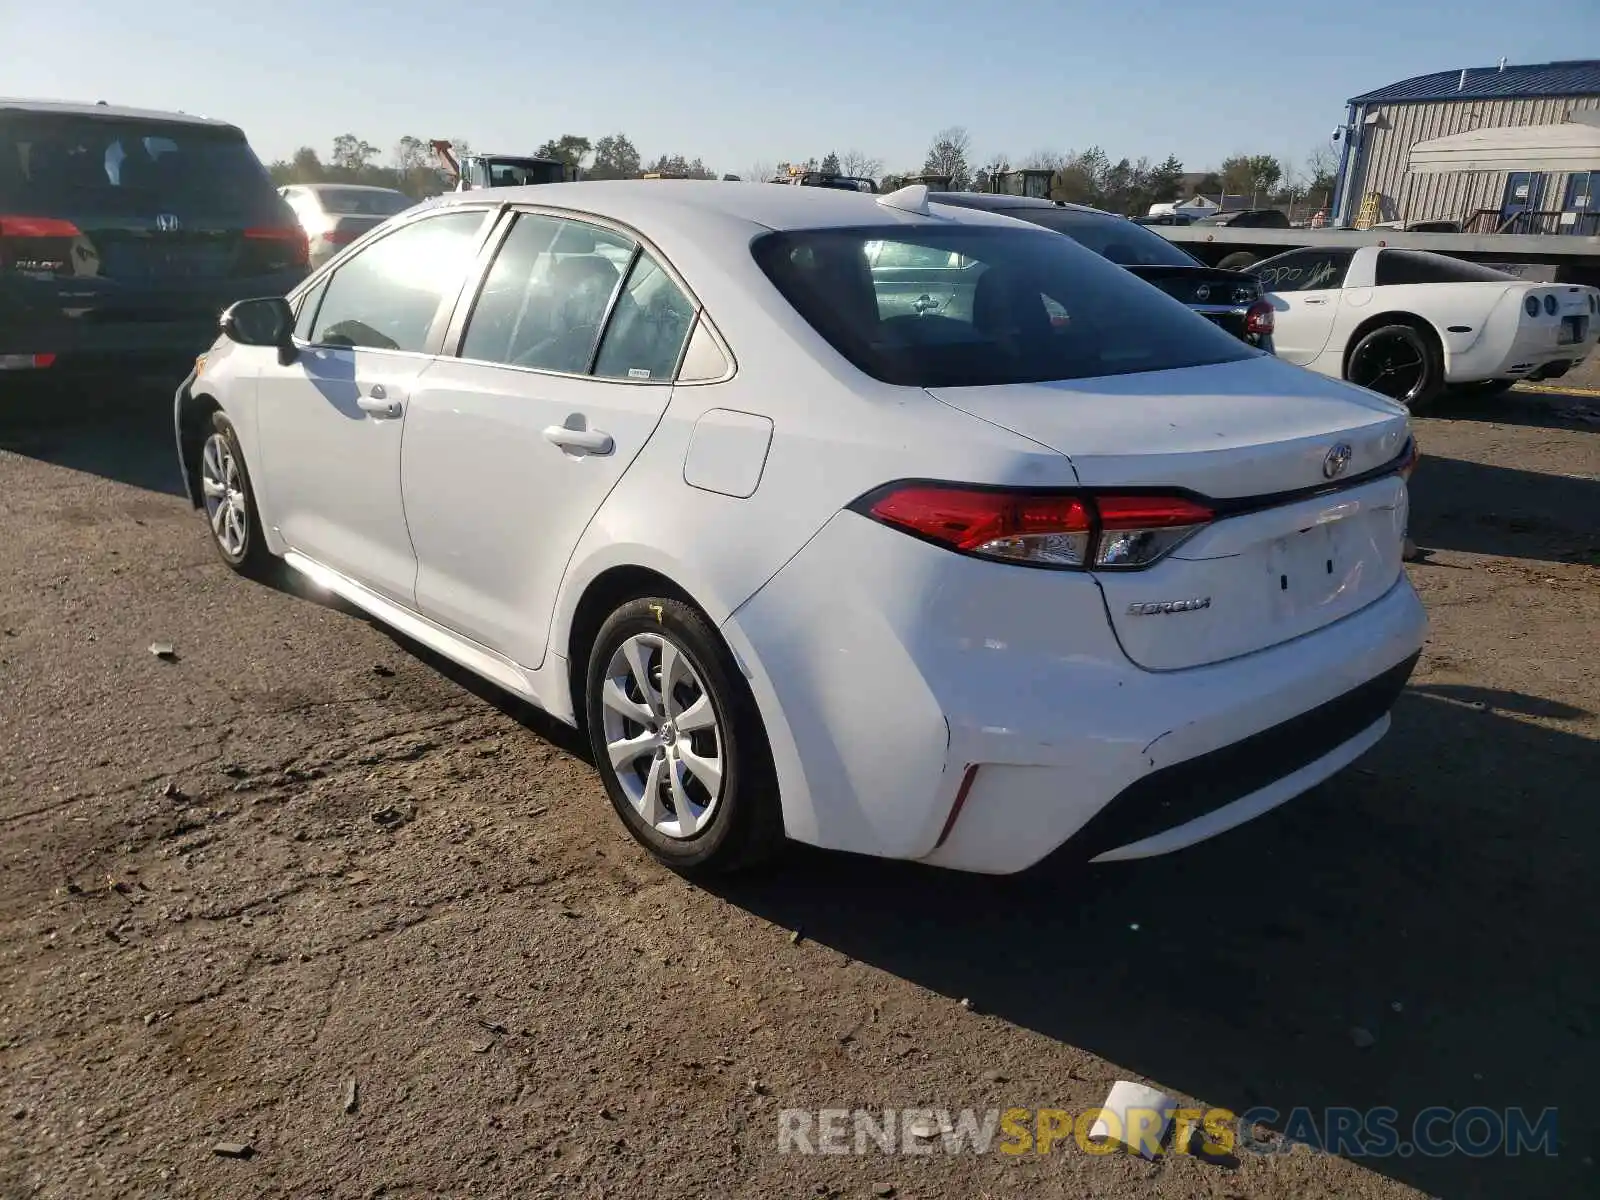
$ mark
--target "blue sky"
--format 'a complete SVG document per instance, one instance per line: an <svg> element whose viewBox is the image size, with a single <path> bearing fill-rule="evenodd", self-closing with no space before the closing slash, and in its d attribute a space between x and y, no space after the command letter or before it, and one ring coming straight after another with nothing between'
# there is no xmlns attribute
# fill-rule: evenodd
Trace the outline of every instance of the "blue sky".
<svg viewBox="0 0 1600 1200"><path fill-rule="evenodd" d="M1583 0L1533 13L1495 0L1375 0L1207 5L1197 0L924 0L923 4L846 3L841 0L612 0L566 5L397 0L362 5L295 0L219 5L213 0L71 0L66 5L0 0L1 87L9 94L126 103L223 117L242 126L263 160L285 157L305 143L325 154L334 136L350 131L388 152L400 135L465 137L481 149L528 153L550 135L626 132L646 155L681 152L723 172L855 147L900 170L918 167L933 132L952 124L968 128L975 158L1102 145L1113 158L1178 154L1192 170L1210 168L1232 152L1275 153L1299 165L1341 119L1349 95L1433 70L1600 55L1600 1Z"/></svg>

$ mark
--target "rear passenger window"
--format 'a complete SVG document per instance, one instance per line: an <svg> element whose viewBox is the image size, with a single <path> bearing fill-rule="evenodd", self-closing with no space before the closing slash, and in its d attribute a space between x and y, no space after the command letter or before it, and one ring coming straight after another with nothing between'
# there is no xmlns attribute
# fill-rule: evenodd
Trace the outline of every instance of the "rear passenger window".
<svg viewBox="0 0 1600 1200"><path fill-rule="evenodd" d="M731 369L731 365L711 333L704 316L696 323L676 379L683 383L717 381L726 377Z"/></svg>
<svg viewBox="0 0 1600 1200"><path fill-rule="evenodd" d="M587 374L613 296L635 251L634 243L622 235L586 223L539 215L521 214L499 250L469 320L459 354L464 358L571 374Z"/></svg>
<svg viewBox="0 0 1600 1200"><path fill-rule="evenodd" d="M477 248L477 237L485 216L484 210L461 210L422 218L376 241L338 269L331 277L314 320L313 342L321 345L417 352L426 351L428 333L443 301L457 296Z"/></svg>
<svg viewBox="0 0 1600 1200"><path fill-rule="evenodd" d="M593 373L599 377L644 381L671 381L695 316L693 305L672 279L649 254L640 251L607 326Z"/></svg>

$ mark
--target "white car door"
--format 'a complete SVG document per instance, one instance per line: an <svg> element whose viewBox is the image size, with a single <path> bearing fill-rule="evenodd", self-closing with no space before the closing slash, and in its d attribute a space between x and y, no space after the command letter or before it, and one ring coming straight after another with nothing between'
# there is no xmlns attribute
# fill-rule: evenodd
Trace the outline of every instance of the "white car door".
<svg viewBox="0 0 1600 1200"><path fill-rule="evenodd" d="M404 504L418 562L417 607L422 614L531 670L542 664L555 597L572 552L594 514L655 429L670 398L675 371L695 318L695 305L655 258L620 232L577 220L522 213L507 232L461 333L458 358L437 358L412 396L402 460Z"/></svg>
<svg viewBox="0 0 1600 1200"><path fill-rule="evenodd" d="M305 297L297 323L295 360L286 365L268 356L259 382L257 487L264 493L264 511L289 547L409 607L414 599L415 567L400 490L400 450L409 396L442 332L478 247L488 209L446 210L400 226L347 262Z"/></svg>
<svg viewBox="0 0 1600 1200"><path fill-rule="evenodd" d="M1332 336L1342 299L1342 285L1354 251L1307 249L1283 254L1254 265L1248 270L1260 279L1274 310L1273 348L1279 358L1298 365L1309 365L1325 351Z"/></svg>

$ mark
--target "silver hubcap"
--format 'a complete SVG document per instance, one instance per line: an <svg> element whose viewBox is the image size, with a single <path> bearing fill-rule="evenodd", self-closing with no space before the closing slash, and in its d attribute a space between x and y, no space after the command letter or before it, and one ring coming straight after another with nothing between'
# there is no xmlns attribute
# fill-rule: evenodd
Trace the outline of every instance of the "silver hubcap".
<svg viewBox="0 0 1600 1200"><path fill-rule="evenodd" d="M602 693L604 734L611 766L625 794L643 819L661 835L680 839L693 836L710 822L721 796L724 772L723 743L711 699L688 657L664 635L650 633L631 636L614 651L607 668Z"/></svg>
<svg viewBox="0 0 1600 1200"><path fill-rule="evenodd" d="M219 433L213 433L204 444L201 464L202 486L207 515L215 538L226 554L235 558L243 554L248 532L248 520L241 472L227 439Z"/></svg>

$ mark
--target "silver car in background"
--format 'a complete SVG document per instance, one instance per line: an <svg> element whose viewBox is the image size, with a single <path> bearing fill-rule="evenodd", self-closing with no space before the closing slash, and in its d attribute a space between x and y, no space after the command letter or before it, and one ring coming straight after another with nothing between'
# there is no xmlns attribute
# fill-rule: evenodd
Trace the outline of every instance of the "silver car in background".
<svg viewBox="0 0 1600 1200"><path fill-rule="evenodd" d="M370 229L392 216L413 206L416 202L398 190L375 186L338 183L291 184L280 189L280 193L294 211L307 235L311 268L318 267Z"/></svg>

